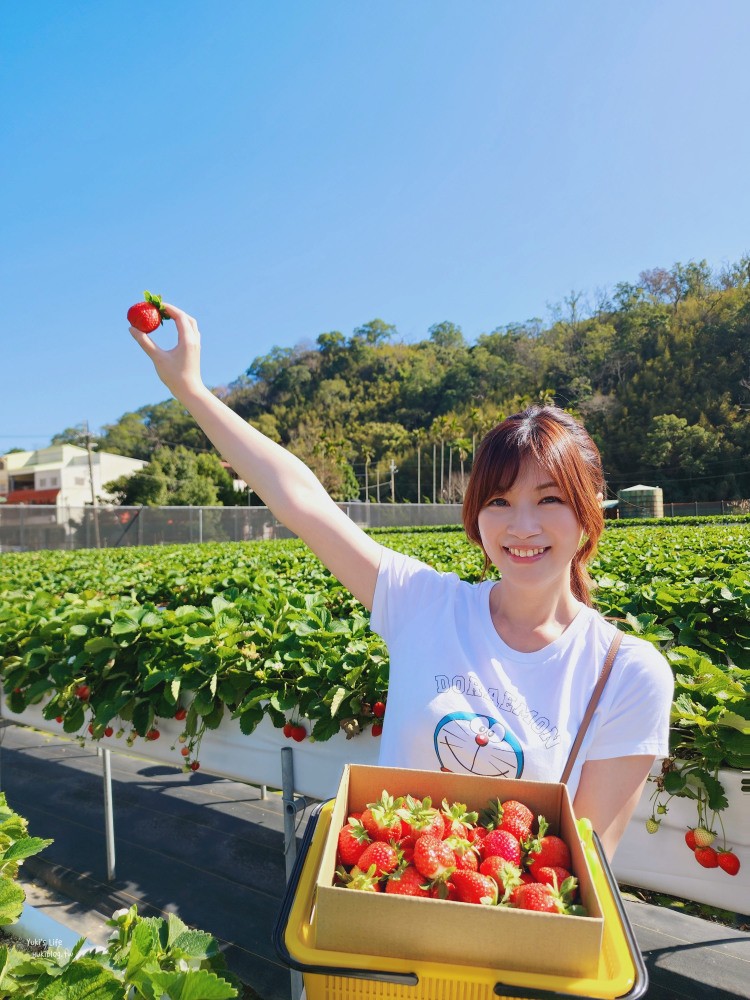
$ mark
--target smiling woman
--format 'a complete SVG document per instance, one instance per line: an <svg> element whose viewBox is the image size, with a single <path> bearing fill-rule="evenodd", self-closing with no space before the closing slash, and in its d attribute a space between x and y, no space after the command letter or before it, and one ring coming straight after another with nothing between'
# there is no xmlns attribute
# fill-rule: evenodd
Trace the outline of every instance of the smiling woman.
<svg viewBox="0 0 750 1000"><path fill-rule="evenodd" d="M131 334L153 361L161 379L193 415L217 449L279 519L307 543L329 569L371 612L370 627L387 641L390 658L389 692L379 761L381 765L559 781L564 774L580 814L588 816L611 854L636 803L655 757L666 754L673 683L669 665L647 641L625 636L613 666L609 652L618 631L591 607L587 565L603 528L601 504L604 487L599 452L583 427L557 407L533 407L501 423L482 443L471 475L465 507L466 532L502 574L500 582L469 583L377 543L342 513L307 466L240 418L204 387L200 371L200 336L196 319L165 303L165 313L175 321L179 341L171 351L160 348L146 335L131 327ZM611 673L592 718L591 698L606 662Z"/></svg>

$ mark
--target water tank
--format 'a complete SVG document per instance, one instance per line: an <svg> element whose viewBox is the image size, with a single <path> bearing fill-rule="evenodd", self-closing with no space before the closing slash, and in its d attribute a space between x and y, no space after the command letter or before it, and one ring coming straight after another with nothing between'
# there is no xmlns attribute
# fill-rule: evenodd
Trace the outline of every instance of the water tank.
<svg viewBox="0 0 750 1000"><path fill-rule="evenodd" d="M620 514L621 518L636 517L664 517L663 488L644 485L636 485L619 491L617 495L620 502Z"/></svg>

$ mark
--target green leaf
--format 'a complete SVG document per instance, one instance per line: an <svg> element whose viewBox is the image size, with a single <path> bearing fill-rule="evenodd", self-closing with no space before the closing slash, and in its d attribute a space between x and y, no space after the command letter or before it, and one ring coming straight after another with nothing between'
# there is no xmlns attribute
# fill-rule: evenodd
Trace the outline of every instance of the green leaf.
<svg viewBox="0 0 750 1000"><path fill-rule="evenodd" d="M85 643L84 648L88 653L93 654L111 650L119 649L119 646L106 636L100 636L89 640Z"/></svg>
<svg viewBox="0 0 750 1000"><path fill-rule="evenodd" d="M332 717L335 716L341 704L350 692L345 687L338 687L333 697L330 708L330 713Z"/></svg>
<svg viewBox="0 0 750 1000"><path fill-rule="evenodd" d="M15 841L0 857L0 862L16 861L30 857L40 852L53 843L53 839L44 839L37 837L24 837Z"/></svg>
<svg viewBox="0 0 750 1000"><path fill-rule="evenodd" d="M238 996L237 990L224 979L213 973L202 969L188 972L167 972L157 973L152 976L153 982L172 1000L230 1000Z"/></svg>
<svg viewBox="0 0 750 1000"><path fill-rule="evenodd" d="M84 957L78 959L66 967L60 976L33 995L36 1000L125 1000L125 990L122 983L112 973L95 960Z"/></svg>
<svg viewBox="0 0 750 1000"><path fill-rule="evenodd" d="M0 926L5 926L17 921L22 911L25 899L25 894L22 888L15 882L4 876L0 876Z"/></svg>

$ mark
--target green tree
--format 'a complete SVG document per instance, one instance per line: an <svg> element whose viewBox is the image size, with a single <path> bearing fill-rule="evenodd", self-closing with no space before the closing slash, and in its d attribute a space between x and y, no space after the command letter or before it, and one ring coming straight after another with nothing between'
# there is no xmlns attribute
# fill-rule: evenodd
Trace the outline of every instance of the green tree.
<svg viewBox="0 0 750 1000"><path fill-rule="evenodd" d="M209 506L220 505L217 483L223 473L225 486L227 481L231 488L231 479L215 457L211 462L212 455L199 456L182 446L173 449L163 445L155 450L149 465L130 476L123 476L105 485L105 489L114 495L117 502L123 505L136 505Z"/></svg>

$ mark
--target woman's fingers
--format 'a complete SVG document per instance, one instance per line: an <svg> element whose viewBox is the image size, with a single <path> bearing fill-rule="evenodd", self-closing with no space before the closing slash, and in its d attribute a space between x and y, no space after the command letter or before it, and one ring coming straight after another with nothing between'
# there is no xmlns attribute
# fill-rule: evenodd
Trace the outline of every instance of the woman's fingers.
<svg viewBox="0 0 750 1000"><path fill-rule="evenodd" d="M154 343L149 335L142 332L131 326L129 331L133 338L150 357L155 358L162 350Z"/></svg>

